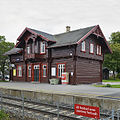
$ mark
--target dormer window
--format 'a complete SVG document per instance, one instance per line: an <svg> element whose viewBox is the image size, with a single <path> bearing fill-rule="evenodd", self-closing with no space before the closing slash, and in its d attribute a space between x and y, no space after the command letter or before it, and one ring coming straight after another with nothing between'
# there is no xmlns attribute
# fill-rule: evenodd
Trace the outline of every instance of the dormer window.
<svg viewBox="0 0 120 120"><path fill-rule="evenodd" d="M27 54L30 54L30 46L27 46Z"/></svg>
<svg viewBox="0 0 120 120"><path fill-rule="evenodd" d="M85 42L84 40L81 44L81 51L84 52L85 52Z"/></svg>
<svg viewBox="0 0 120 120"><path fill-rule="evenodd" d="M94 44L92 43L90 43L90 53L93 54L94 52Z"/></svg>
<svg viewBox="0 0 120 120"><path fill-rule="evenodd" d="M41 42L40 45L40 52L41 54L45 54L45 42Z"/></svg>
<svg viewBox="0 0 120 120"><path fill-rule="evenodd" d="M101 46L99 45L97 45L97 55L101 55Z"/></svg>

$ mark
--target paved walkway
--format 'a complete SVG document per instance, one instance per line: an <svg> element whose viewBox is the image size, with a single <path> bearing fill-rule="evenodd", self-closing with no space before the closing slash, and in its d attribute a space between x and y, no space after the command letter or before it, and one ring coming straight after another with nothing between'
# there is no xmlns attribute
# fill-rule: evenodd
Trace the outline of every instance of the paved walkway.
<svg viewBox="0 0 120 120"><path fill-rule="evenodd" d="M16 89L23 90L36 91L48 93L64 94L77 95L85 96L104 97L109 97L115 99L120 99L120 88L109 88L95 87L91 85L56 85L44 84L36 83L38 84L33 83L19 82L0 82L0 88Z"/></svg>

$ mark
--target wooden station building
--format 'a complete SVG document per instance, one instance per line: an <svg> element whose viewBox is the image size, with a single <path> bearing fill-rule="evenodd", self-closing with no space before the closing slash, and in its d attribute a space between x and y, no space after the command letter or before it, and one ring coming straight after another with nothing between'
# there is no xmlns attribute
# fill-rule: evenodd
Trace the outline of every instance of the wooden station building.
<svg viewBox="0 0 120 120"><path fill-rule="evenodd" d="M111 50L98 24L95 26L90 27L74 30L75 31L70 31L70 27L68 25L66 28L66 32L64 33L53 35L44 32L29 28L25 28L24 30L18 38L17 43L13 49L5 53L5 55L9 55L11 64L10 77L11 81L22 81L29 82L33 81L43 83L49 83L49 79L54 78L59 78L61 79L62 72L68 72L69 74L69 84L93 83L101 82L102 80L102 65L104 58L104 54L107 53L111 53Z"/></svg>

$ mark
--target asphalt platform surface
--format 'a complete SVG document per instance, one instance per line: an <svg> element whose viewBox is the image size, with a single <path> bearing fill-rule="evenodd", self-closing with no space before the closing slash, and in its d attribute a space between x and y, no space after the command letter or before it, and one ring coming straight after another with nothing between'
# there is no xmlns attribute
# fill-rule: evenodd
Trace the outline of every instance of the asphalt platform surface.
<svg viewBox="0 0 120 120"><path fill-rule="evenodd" d="M36 83L20 82L0 82L0 88L11 89L24 90L33 91L49 93L58 94L63 94L74 95L72 96L76 95L94 97L98 97L114 99L120 100L120 88L110 88L96 87L92 85L82 85L84 84L78 85L52 85L48 84Z"/></svg>

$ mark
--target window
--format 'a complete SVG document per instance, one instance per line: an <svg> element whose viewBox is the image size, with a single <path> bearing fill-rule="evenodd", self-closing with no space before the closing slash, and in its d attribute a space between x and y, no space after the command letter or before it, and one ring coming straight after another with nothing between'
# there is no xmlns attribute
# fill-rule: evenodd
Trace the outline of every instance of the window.
<svg viewBox="0 0 120 120"><path fill-rule="evenodd" d="M22 77L22 66L18 66L17 69L18 72L16 73L18 73L18 77Z"/></svg>
<svg viewBox="0 0 120 120"><path fill-rule="evenodd" d="M101 55L101 46L99 45L97 45L97 55Z"/></svg>
<svg viewBox="0 0 120 120"><path fill-rule="evenodd" d="M91 43L90 46L90 53L92 53L93 55L94 51L94 44Z"/></svg>
<svg viewBox="0 0 120 120"><path fill-rule="evenodd" d="M41 42L40 45L40 53L43 54L45 53L45 42Z"/></svg>
<svg viewBox="0 0 120 120"><path fill-rule="evenodd" d="M47 65L42 65L42 71L43 75L42 73L43 77L47 77Z"/></svg>
<svg viewBox="0 0 120 120"><path fill-rule="evenodd" d="M65 72L65 64L58 64L58 67L57 65L58 71L57 69L58 73L58 77L62 77L62 73Z"/></svg>
<svg viewBox="0 0 120 120"><path fill-rule="evenodd" d="M30 46L27 46L27 54L30 54Z"/></svg>
<svg viewBox="0 0 120 120"><path fill-rule="evenodd" d="M84 40L81 44L81 51L85 52L85 42Z"/></svg>
<svg viewBox="0 0 120 120"><path fill-rule="evenodd" d="M28 77L31 77L31 65L28 65Z"/></svg>

